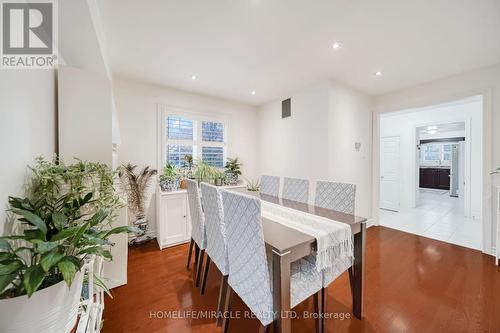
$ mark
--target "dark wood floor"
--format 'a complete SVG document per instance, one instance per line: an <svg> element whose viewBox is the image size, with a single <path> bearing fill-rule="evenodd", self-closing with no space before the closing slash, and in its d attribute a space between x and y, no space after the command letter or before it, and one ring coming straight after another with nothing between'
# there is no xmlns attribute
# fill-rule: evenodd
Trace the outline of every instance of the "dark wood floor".
<svg viewBox="0 0 500 333"><path fill-rule="evenodd" d="M342 275L328 289L327 311L338 318L343 315L349 319L330 319L326 320L327 332L488 332L500 333L500 270L494 264L493 257L484 255L477 251L383 227L371 227L367 233L366 263L365 318L361 321L353 318L351 312L351 298L347 274ZM106 299L103 332L221 332L212 319L179 319L151 318L151 313L180 310L215 310L217 300L220 275L215 266L211 266L206 295L200 297L199 290L193 286L192 272L185 269L187 246L183 245L160 251L154 241L142 246L129 249L128 284L113 291L114 299ZM255 319L238 319L231 322L230 332L256 332L259 322ZM292 332L314 332L314 319L292 319ZM313 311L312 297L295 309L300 316L303 311ZM245 310L244 305L236 298L234 310Z"/></svg>

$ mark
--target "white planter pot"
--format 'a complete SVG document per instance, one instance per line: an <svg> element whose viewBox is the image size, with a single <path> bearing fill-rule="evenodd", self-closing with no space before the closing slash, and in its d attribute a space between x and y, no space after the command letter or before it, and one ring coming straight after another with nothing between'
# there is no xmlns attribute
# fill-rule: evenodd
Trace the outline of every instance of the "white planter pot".
<svg viewBox="0 0 500 333"><path fill-rule="evenodd" d="M36 292L28 299L27 295L9 299L0 300L0 332L5 333L68 333L75 326L78 310L83 280L83 273L78 272L75 277L71 287L69 289L66 282L62 281L54 285Z"/></svg>

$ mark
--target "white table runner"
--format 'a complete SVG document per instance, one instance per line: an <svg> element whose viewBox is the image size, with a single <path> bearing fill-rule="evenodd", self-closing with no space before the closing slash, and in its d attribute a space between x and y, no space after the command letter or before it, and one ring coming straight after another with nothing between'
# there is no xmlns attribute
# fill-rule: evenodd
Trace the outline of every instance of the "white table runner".
<svg viewBox="0 0 500 333"><path fill-rule="evenodd" d="M348 224L343 223L319 216L264 201L261 201L262 216L276 222L295 229L299 231L315 237L317 242L316 265L317 270L320 271L331 267L343 261L341 259L346 258L350 259L352 263L354 257L353 238L351 228Z"/></svg>

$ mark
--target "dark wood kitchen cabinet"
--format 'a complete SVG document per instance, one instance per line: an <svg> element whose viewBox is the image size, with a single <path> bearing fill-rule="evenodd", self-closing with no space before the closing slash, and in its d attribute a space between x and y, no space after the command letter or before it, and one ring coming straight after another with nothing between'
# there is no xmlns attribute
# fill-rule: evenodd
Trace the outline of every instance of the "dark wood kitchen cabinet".
<svg viewBox="0 0 500 333"><path fill-rule="evenodd" d="M420 187L424 188L428 188L448 190L450 189L450 169L444 168L420 168Z"/></svg>

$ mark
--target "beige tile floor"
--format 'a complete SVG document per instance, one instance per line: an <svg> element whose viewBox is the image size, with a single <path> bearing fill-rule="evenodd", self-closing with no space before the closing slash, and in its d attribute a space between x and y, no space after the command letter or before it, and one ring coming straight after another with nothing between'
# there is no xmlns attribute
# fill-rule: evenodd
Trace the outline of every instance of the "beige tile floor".
<svg viewBox="0 0 500 333"><path fill-rule="evenodd" d="M420 199L417 207L398 212L393 212L384 210L380 210L380 225L430 238L439 240L475 249L481 249L482 241L482 225L481 220L464 217L461 201L457 198L450 197L447 191L420 189Z"/></svg>

